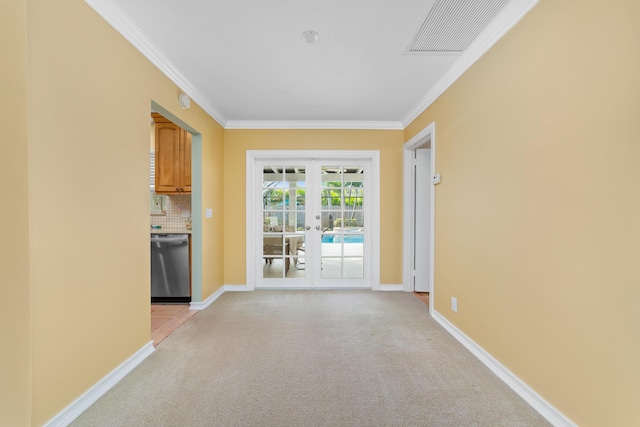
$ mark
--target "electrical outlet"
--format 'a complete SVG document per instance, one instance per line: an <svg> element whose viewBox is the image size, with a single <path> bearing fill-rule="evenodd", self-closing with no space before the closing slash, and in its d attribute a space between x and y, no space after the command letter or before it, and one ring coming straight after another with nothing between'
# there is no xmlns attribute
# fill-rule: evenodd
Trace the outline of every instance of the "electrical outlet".
<svg viewBox="0 0 640 427"><path fill-rule="evenodd" d="M451 308L453 312L457 312L458 309L457 304L457 298L453 297L452 296L451 303Z"/></svg>

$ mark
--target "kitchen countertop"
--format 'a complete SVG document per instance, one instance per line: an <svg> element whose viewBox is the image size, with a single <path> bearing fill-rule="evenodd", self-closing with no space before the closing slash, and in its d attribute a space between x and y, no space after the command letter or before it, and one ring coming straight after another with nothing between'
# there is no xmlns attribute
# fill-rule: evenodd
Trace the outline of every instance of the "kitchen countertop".
<svg viewBox="0 0 640 427"><path fill-rule="evenodd" d="M150 230L151 234L191 234L193 230L181 229L152 229Z"/></svg>

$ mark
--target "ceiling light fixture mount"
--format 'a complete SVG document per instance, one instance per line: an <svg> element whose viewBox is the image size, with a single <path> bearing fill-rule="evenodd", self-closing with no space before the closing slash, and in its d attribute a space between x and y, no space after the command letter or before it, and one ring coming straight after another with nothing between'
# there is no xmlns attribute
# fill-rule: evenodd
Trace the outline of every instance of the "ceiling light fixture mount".
<svg viewBox="0 0 640 427"><path fill-rule="evenodd" d="M304 41L309 44L313 44L317 42L319 39L319 35L316 31L312 30L308 30L303 32L301 36Z"/></svg>

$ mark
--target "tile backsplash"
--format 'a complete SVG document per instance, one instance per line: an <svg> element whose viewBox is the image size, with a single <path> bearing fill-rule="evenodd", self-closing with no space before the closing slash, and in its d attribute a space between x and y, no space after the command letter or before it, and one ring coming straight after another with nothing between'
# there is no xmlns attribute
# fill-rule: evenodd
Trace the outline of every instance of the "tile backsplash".
<svg viewBox="0 0 640 427"><path fill-rule="evenodd" d="M191 214L191 194L178 194L174 195L167 195L165 208L166 212L166 215L150 215L150 225L153 226L159 225L163 229L184 229L186 217L183 216L183 212L188 212L189 217Z"/></svg>

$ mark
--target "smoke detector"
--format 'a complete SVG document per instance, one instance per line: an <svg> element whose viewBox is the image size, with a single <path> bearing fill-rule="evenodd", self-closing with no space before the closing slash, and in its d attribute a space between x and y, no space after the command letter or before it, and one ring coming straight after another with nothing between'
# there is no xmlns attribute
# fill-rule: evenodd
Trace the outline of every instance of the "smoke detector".
<svg viewBox="0 0 640 427"><path fill-rule="evenodd" d="M304 41L309 44L313 44L317 42L319 39L319 35L316 31L312 30L308 30L303 32L301 36Z"/></svg>

